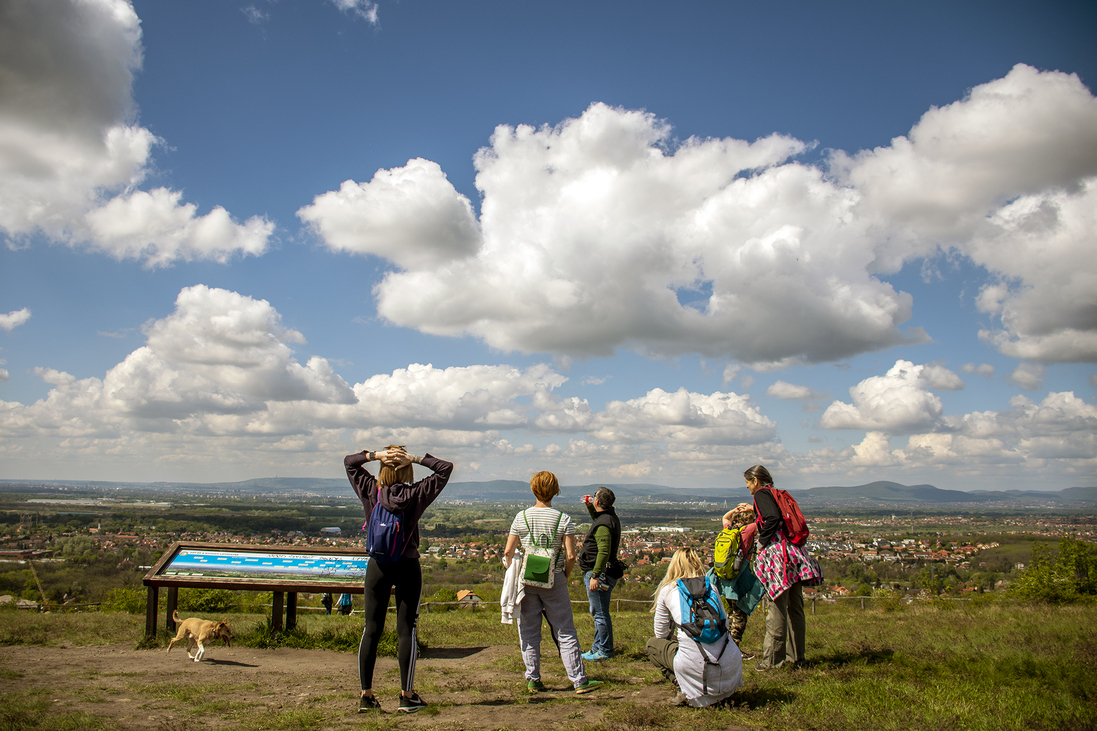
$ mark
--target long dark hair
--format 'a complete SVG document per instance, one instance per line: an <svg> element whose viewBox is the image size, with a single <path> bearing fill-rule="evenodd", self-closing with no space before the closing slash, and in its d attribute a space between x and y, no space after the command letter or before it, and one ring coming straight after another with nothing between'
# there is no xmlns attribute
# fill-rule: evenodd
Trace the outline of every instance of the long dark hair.
<svg viewBox="0 0 1097 731"><path fill-rule="evenodd" d="M773 485L773 479L767 468L761 465L755 465L744 471L744 478L751 480L756 480L762 485Z"/></svg>

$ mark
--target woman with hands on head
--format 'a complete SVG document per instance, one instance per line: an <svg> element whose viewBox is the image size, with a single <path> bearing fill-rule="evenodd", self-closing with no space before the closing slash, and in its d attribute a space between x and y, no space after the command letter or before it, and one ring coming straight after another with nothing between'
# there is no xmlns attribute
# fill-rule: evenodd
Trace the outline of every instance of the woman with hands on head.
<svg viewBox="0 0 1097 731"><path fill-rule="evenodd" d="M359 713L382 708L373 693L372 682L378 646L384 627L390 595L394 586L397 611L398 656L401 681L401 690L398 711L408 713L416 712L427 705L414 691L414 672L418 653L416 628L422 591L422 577L418 549L420 541L419 520L427 508L439 495L451 476L453 464L427 454L421 457L409 454L403 446L392 445L381 451L366 450L345 457L344 464L351 485L363 506L367 522L377 506L401 516L403 552L392 561L384 561L371 557L368 562L364 583L365 623L358 654L361 691ZM412 464L420 464L434 473L415 483ZM379 461L381 466L376 479L364 466L370 461Z"/></svg>

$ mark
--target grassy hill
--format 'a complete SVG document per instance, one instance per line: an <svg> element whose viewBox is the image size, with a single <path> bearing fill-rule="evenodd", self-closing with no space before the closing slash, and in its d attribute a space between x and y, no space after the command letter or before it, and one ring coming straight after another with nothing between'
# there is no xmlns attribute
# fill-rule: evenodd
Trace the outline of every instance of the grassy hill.
<svg viewBox="0 0 1097 731"><path fill-rule="evenodd" d="M389 714L366 720L352 712L356 692L355 655L362 619L304 614L300 630L271 640L264 616L228 615L237 637L232 648L251 648L244 663L232 661L223 647L210 652L224 662L195 664L163 652L168 637L164 633L150 650L131 651L142 633L143 615L0 613L0 671L4 678L0 728L47 728L234 729L289 728L308 730L369 728L484 729L543 727L577 731L779 729L914 731L1042 731L1097 728L1097 644L1091 628L1097 625L1097 606L1050 607L1035 605L953 601L907 605L893 603L821 605L807 617L807 664L802 668L757 673L748 661L742 687L727 707L698 710L669 706L674 690L644 657L643 647L652 630L652 616L645 611L618 611L614 617L617 657L588 667L590 676L607 682L603 689L586 697L571 693L548 633L542 642L544 679L551 691L532 698L525 693L515 627L499 623L498 608L423 613L418 628L427 648L417 666L416 687L433 706L410 719ZM102 652L131 657L132 668L115 668L113 673L67 672L66 654L83 645L114 645ZM62 669L46 695L35 684L35 670L6 663L4 646L33 645L35 661L43 667ZM304 678L293 675L293 654L310 647L329 647L323 673ZM759 611L749 622L743 646L760 649L765 624ZM394 664L390 659L377 687L391 707L396 685ZM589 647L594 625L580 604L574 613L582 646ZM145 676L153 661L164 663L170 674ZM459 656L459 670L445 660Z"/></svg>

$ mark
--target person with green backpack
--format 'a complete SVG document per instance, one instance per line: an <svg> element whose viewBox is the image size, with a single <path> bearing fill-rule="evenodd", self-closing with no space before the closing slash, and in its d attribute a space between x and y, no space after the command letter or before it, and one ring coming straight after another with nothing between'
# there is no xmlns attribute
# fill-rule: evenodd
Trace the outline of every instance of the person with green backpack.
<svg viewBox="0 0 1097 731"><path fill-rule="evenodd" d="M518 579L522 586L517 615L520 645L524 663L527 692L542 692L547 689L541 678L541 648L542 616L547 622L558 649L566 674L576 693L587 693L602 685L601 681L589 679L586 674L573 615L567 581L576 560L576 542L571 517L552 507L552 499L560 492L557 478L552 472L542 471L534 475L530 483L536 501L534 506L519 512L513 520L504 552L504 564L510 572L519 545L523 548Z"/></svg>
<svg viewBox="0 0 1097 731"><path fill-rule="evenodd" d="M750 568L750 558L753 551L754 534L756 529L754 507L748 503L741 503L723 516L723 530L718 534L715 542L713 567L711 572L720 592L727 600L729 608L729 629L734 642L741 647L750 614L761 598L763 590ZM753 653L743 651L743 660L754 659Z"/></svg>

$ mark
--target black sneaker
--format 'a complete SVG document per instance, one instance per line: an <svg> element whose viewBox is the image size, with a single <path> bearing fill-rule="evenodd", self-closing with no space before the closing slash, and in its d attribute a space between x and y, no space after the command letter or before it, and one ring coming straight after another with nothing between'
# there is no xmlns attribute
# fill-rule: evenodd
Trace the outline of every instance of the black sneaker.
<svg viewBox="0 0 1097 731"><path fill-rule="evenodd" d="M409 698L401 694L398 711L406 713L414 713L422 709L427 707L428 704L419 697L417 693L413 693Z"/></svg>
<svg viewBox="0 0 1097 731"><path fill-rule="evenodd" d="M374 711L380 711L381 707L380 703L375 696L361 696L358 709L358 713L366 713Z"/></svg>

